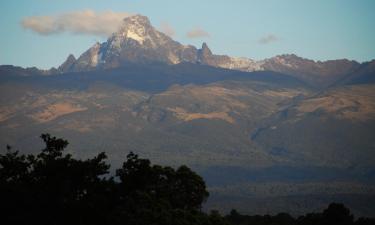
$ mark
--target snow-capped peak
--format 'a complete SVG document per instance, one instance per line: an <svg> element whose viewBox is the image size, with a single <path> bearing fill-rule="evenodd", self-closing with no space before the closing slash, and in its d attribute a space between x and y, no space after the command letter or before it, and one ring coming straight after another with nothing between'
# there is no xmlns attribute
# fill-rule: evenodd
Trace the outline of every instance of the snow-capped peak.
<svg viewBox="0 0 375 225"><path fill-rule="evenodd" d="M72 64L70 71L80 71L91 70L97 68L112 68L119 67L126 62L159 62L171 64L177 64L183 62L187 62L203 64L214 66L248 71L252 71L260 66L255 62L249 59L240 58L233 58L226 56L214 55L208 47L206 43L203 43L202 48L198 49L193 46L185 46L175 41L170 37L159 31L152 26L149 20L146 16L138 15L123 18L123 21L118 30L109 37L107 41L100 44L97 43L79 57L77 61Z"/></svg>
<svg viewBox="0 0 375 225"><path fill-rule="evenodd" d="M114 34L116 36L124 38L129 38L134 40L141 44L148 38L148 30L151 29L151 25L149 20L147 17L140 15L133 15L135 16L131 16L124 19L122 24L120 27L119 31Z"/></svg>

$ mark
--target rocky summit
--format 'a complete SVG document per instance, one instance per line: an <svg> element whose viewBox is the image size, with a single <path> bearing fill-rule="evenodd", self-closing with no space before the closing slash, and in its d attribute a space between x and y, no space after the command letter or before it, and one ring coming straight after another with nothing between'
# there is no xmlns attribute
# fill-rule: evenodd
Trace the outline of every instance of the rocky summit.
<svg viewBox="0 0 375 225"><path fill-rule="evenodd" d="M60 73L84 71L99 69L104 69L120 67L127 62L145 63L158 62L172 64L176 64L184 62L197 63L231 69L240 69L246 71L260 70L259 66L255 61L244 58L234 58L227 56L213 55L205 42L200 50L190 45L183 45L175 41L165 34L155 29L151 24L147 17L140 15L136 15L125 18L122 23L117 32L113 33L105 43L97 43L85 52L76 60L70 56L59 68Z"/></svg>
<svg viewBox="0 0 375 225"><path fill-rule="evenodd" d="M249 72L256 71L273 71L282 73L297 77L311 85L317 87L325 87L331 85L347 76L352 75L359 70L363 70L363 66L358 62L345 59L324 61L315 61L299 57L293 54L280 55L267 59L258 61L243 57L233 57L225 55L214 55L206 43L203 43L200 49L190 45L183 45L153 27L147 17L140 15L133 15L124 19L118 30L109 37L106 42L100 43L96 43L86 51L77 59L72 55L69 55L66 61L57 70L50 73L60 73L90 71L100 69L110 69L122 67L129 62L141 64L156 63L176 64L183 63L192 63Z"/></svg>

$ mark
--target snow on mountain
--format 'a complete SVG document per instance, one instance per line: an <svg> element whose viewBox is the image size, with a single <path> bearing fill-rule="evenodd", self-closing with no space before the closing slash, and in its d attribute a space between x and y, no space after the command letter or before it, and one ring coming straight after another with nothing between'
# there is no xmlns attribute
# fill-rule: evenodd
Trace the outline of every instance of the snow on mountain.
<svg viewBox="0 0 375 225"><path fill-rule="evenodd" d="M109 37L106 42L101 43L97 43L85 52L77 59L70 57L57 69L61 73L113 68L121 67L128 62L139 63L147 63L158 62L170 64L176 64L184 62L194 63L229 69L238 70L249 72L263 70L267 70L274 71L298 77L314 85L317 84L331 83L336 80L341 76L349 74L358 68L360 64L358 62L346 60L333 60L322 62L302 58L292 54L276 56L265 60L257 61L248 58L240 57L232 57L225 55L214 55L205 42L200 49L190 45L183 45L153 27L147 17L140 15L134 15L124 19L118 30Z"/></svg>
<svg viewBox="0 0 375 225"><path fill-rule="evenodd" d="M231 69L237 69L247 71L252 71L261 69L257 62L250 59L242 58L233 58L228 56L214 55L208 47L206 43L203 43L201 50L191 45L183 45L175 41L168 36L154 28L147 17L140 15L135 15L130 17L125 18L122 23L117 32L113 33L105 43L97 43L85 52L76 60L70 63L69 66L60 66L59 72L86 71L101 68L113 68L118 67L127 62L145 63L150 62L159 62L171 64L177 64L183 62L197 63Z"/></svg>
<svg viewBox="0 0 375 225"><path fill-rule="evenodd" d="M230 60L227 61L218 65L219 67L224 68L238 70L244 71L248 72L257 71L263 70L262 64L264 63L261 61L256 61L248 58L242 57L230 57Z"/></svg>

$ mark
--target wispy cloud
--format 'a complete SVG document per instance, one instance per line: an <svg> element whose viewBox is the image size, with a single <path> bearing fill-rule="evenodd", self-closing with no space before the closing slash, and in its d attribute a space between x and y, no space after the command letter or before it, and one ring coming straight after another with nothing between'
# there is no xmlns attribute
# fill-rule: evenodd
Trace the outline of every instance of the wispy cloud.
<svg viewBox="0 0 375 225"><path fill-rule="evenodd" d="M197 38L210 37L210 34L206 31L201 28L197 27L196 27L191 30L187 32L186 36L189 38Z"/></svg>
<svg viewBox="0 0 375 225"><path fill-rule="evenodd" d="M64 13L56 15L38 16L33 16L24 18L21 22L22 27L29 29L39 34L44 35L48 35L60 33L64 32L68 32L76 34L89 34L103 36L108 36L116 31L122 20L126 17L130 16L131 14L124 12L116 12L110 11L96 12L92 10L84 10L80 11L76 11Z"/></svg>
<svg viewBox="0 0 375 225"><path fill-rule="evenodd" d="M273 34L269 34L265 36L260 38L258 41L260 44L268 44L279 41L280 39L280 38Z"/></svg>
<svg viewBox="0 0 375 225"><path fill-rule="evenodd" d="M160 28L160 31L171 37L173 37L175 35L175 31L173 27L168 23L166 22L162 22L160 25L159 30Z"/></svg>

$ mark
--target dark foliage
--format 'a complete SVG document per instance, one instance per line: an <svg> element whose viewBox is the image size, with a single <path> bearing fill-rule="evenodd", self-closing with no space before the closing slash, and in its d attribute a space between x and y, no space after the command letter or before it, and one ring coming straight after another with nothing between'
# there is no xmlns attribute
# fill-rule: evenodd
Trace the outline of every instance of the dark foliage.
<svg viewBox="0 0 375 225"><path fill-rule="evenodd" d="M106 220L105 215L110 205L110 198L114 184L113 179L107 179L101 176L108 173L109 166L102 161L107 157L103 152L92 159L82 160L73 159L70 154L63 155L63 150L69 144L66 140L58 139L47 134L40 135L46 146L38 156L30 155L19 155L18 151L13 152L9 146L6 155L0 155L0 192L1 204L0 209L3 214L3 224L66 224L70 223L77 224L101 224Z"/></svg>
<svg viewBox="0 0 375 225"><path fill-rule="evenodd" d="M261 216L257 215L253 216L243 215L239 214L236 210L232 210L229 215L224 218L229 224L236 225L360 225L364 224L369 225L375 225L375 219L365 218L359 218L355 223L349 209L342 204L336 203L332 203L321 213L310 213L300 217L296 219L290 215L286 213L280 213L274 216L267 215Z"/></svg>
<svg viewBox="0 0 375 225"><path fill-rule="evenodd" d="M176 169L151 164L149 160L140 158L134 153L129 154L121 169L117 170L116 178L105 176L108 172L110 166L104 162L106 156L104 152L91 159L84 160L74 159L72 155L62 153L69 143L65 140L56 138L46 134L41 135L46 147L37 155L22 155L7 146L7 153L0 156L0 200L1 224L151 224L201 224L210 224L210 217L200 212L201 206L208 196L205 184L202 178L185 166Z"/></svg>
<svg viewBox="0 0 375 225"><path fill-rule="evenodd" d="M122 167L116 171L116 177L105 176L108 172L110 166L104 162L106 156L104 152L91 159L84 160L74 159L72 155L62 153L69 143L65 140L53 137L48 134L40 135L46 146L38 155L23 155L7 146L7 153L0 156L0 224L19 224L58 225L68 224L83 225L88 224L93 225L97 224L156 225L196 225L277 225L309 224L320 225L336 224L345 225L366 225L375 224L373 219L361 218L354 222L349 210L344 205L333 203L322 213L311 213L296 219L285 213L281 213L275 216L252 216L242 215L233 209L227 217L222 217L218 211L212 211L208 214L201 212L201 207L209 195L206 189L204 180L186 166L182 166L176 169L152 164L148 159L142 159L132 152L127 157Z"/></svg>

